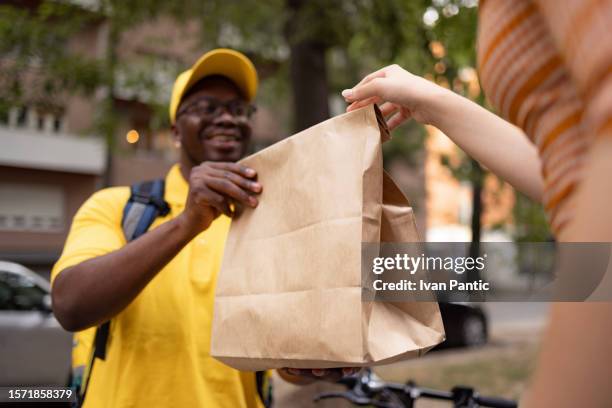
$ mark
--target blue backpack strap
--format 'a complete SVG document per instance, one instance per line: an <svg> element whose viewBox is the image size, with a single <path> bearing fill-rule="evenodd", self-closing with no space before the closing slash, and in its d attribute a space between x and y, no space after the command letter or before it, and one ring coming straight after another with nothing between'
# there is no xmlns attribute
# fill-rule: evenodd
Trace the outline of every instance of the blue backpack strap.
<svg viewBox="0 0 612 408"><path fill-rule="evenodd" d="M164 198L164 180L157 180L134 184L131 187L131 195L124 209L122 224L123 231L127 242L134 240L146 232L157 217L167 215L170 209Z"/></svg>
<svg viewBox="0 0 612 408"><path fill-rule="evenodd" d="M164 216L169 213L170 207L164 199L165 182L163 179L138 183L131 186L131 194L127 203L124 208L122 226L127 243L142 235L147 231L158 216ZM106 355L106 345L108 338L110 323L108 320L100 326L97 331L94 343L94 357L104 360Z"/></svg>
<svg viewBox="0 0 612 408"><path fill-rule="evenodd" d="M271 408L273 404L272 384L270 380L270 376L268 372L264 371L255 371L256 383L256 387L258 395L265 408Z"/></svg>
<svg viewBox="0 0 612 408"><path fill-rule="evenodd" d="M165 184L165 180L161 179L157 180L138 183L131 186L131 194L129 199L124 208L122 223L122 227L127 243L146 233L154 221L159 216L165 216L170 212L170 207L164 199ZM77 405L81 406L85 398L94 361L97 358L104 360L106 356L106 349L110 328L110 320L99 326L96 331L91 360L89 364L89 373L81 390Z"/></svg>

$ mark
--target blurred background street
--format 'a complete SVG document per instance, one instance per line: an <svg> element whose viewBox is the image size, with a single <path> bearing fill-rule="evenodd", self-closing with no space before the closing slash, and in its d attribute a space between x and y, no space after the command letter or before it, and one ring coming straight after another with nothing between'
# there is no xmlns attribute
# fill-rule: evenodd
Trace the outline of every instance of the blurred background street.
<svg viewBox="0 0 612 408"><path fill-rule="evenodd" d="M47 285L37 278L48 279L52 265L58 258L75 212L87 197L100 188L154 179L164 175L177 156L167 112L173 78L205 51L219 46L238 49L253 59L261 79L255 118L253 152L344 111L340 90L353 86L367 73L393 62L488 107L477 78L475 55L478 0L388 0L382 1L348 0L198 1L34 0L8 1L0 3L0 260L5 262L0 269L0 383L64 384L68 379L70 335L61 330L51 313ZM393 139L384 146L384 163L413 205L421 237L429 241L498 242L547 241L551 237L541 208L470 159L437 129L412 123L394 131ZM456 384L470 384L483 393L517 398L526 385L546 319L546 303L490 303L466 310L469 316L479 316L468 332L476 335L473 346L433 351L424 358L375 370L385 379L402 382L411 379L424 386L449 389ZM313 394L330 386L318 384L300 389L276 380L278 407L310 406ZM37 367L53 354L52 370L42 373ZM487 276L509 277L506 270L487 270ZM316 406L342 406L336 402ZM478 253L478 244L469 249Z"/></svg>
<svg viewBox="0 0 612 408"><path fill-rule="evenodd" d="M87 0L55 1L30 0L2 2L0 10L0 259L25 265L46 277L57 259L75 211L92 192L105 186L125 185L162 176L177 158L167 113L170 90L177 73L194 62L206 49L227 46L243 51L254 61L261 81L255 118L253 152L345 110L340 91L355 84L367 73L393 62L486 106L475 71L477 0L359 1L244 1L238 6L223 1L129 2ZM542 241L551 238L541 208L483 169L436 129L412 123L395 130L393 139L384 146L385 165L414 205L421 236L429 241Z"/></svg>
<svg viewBox="0 0 612 408"><path fill-rule="evenodd" d="M402 383L413 381L420 386L448 391L459 384L474 387L483 395L492 395L516 399L520 398L526 387L530 375L535 365L540 339L546 323L548 303L519 303L493 302L484 305L491 324L488 344L479 347L446 349L431 352L422 358L375 368L374 372L386 381ZM305 387L293 386L277 378L274 384L277 401L281 407L351 407L349 403L338 400L322 401L318 403L312 402L312 398L318 393L333 390L342 390L342 387L326 384L316 384ZM416 408L447 408L449 403L421 400L416 404Z"/></svg>

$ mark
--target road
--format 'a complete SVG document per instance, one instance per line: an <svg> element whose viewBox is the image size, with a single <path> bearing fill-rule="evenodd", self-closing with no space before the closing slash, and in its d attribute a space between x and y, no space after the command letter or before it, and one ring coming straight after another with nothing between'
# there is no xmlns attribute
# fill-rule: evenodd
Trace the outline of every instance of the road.
<svg viewBox="0 0 612 408"><path fill-rule="evenodd" d="M487 313L490 331L493 337L497 337L500 334L517 329L521 332L528 333L529 329L538 330L544 327L548 319L549 303L541 302L490 302L481 304Z"/></svg>

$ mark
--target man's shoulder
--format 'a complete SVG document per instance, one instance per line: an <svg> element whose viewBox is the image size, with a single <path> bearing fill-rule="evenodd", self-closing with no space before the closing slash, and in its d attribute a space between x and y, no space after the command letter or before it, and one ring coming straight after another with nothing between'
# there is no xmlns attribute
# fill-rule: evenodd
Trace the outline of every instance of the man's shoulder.
<svg viewBox="0 0 612 408"><path fill-rule="evenodd" d="M130 196L130 187L124 186L119 186L117 187L110 187L99 190L92 194L88 201L89 205L115 206L120 204L123 208Z"/></svg>
<svg viewBox="0 0 612 408"><path fill-rule="evenodd" d="M99 190L92 194L83 204L76 215L76 219L84 217L88 219L95 218L109 218L113 220L116 218L120 219L124 208L130 196L130 188L125 186L119 187L110 187Z"/></svg>
<svg viewBox="0 0 612 408"><path fill-rule="evenodd" d="M113 187L102 189L92 194L82 205L74 216L62 255L51 271L53 280L60 272L68 267L119 248L125 244L121 224L123 209L130 195L130 187Z"/></svg>

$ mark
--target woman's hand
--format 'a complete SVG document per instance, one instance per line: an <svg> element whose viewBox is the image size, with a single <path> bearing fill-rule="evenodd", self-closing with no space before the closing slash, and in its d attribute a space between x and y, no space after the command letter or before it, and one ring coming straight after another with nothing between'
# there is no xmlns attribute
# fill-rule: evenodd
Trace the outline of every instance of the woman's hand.
<svg viewBox="0 0 612 408"><path fill-rule="evenodd" d="M342 96L351 104L347 108L347 112L374 103L381 105L381 111L386 118L389 128L393 129L411 118L421 123L437 125L434 120L438 110L432 106L436 101L445 96L452 95L452 92L424 78L412 74L395 64L383 68L368 75L352 89L347 89L342 92Z"/></svg>
<svg viewBox="0 0 612 408"><path fill-rule="evenodd" d="M543 188L540 160L536 149L521 130L466 98L421 77L411 74L396 64L381 69L365 77L361 82L351 89L344 90L342 94L349 104L347 112L372 103L378 103L390 129L394 128L411 118L421 123L433 125L444 133L470 156L521 191L537 201L541 199Z"/></svg>

